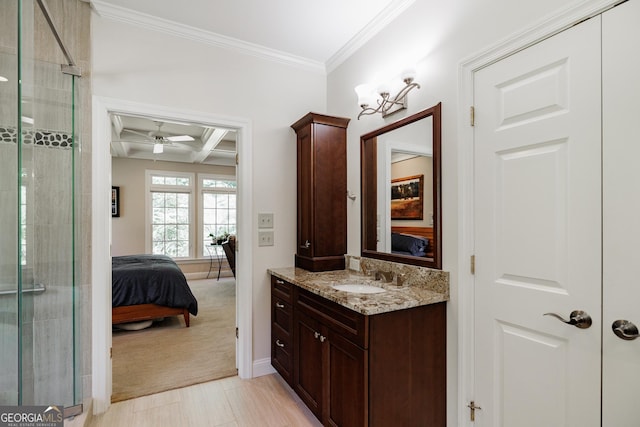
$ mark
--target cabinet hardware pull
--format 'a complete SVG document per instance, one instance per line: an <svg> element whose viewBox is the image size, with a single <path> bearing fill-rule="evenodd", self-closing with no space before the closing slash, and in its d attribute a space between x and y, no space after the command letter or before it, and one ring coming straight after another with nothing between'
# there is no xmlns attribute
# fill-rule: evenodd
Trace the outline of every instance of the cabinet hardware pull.
<svg viewBox="0 0 640 427"><path fill-rule="evenodd" d="M283 308L285 307L284 304L282 304L278 302L276 302L276 307L279 308Z"/></svg>
<svg viewBox="0 0 640 427"><path fill-rule="evenodd" d="M326 337L321 335L320 336L320 341L323 342L326 340Z"/></svg>
<svg viewBox="0 0 640 427"><path fill-rule="evenodd" d="M300 248L306 249L310 247L310 243L309 240L305 240L307 241L302 245L300 245Z"/></svg>
<svg viewBox="0 0 640 427"><path fill-rule="evenodd" d="M314 338L317 339L321 336L319 332L314 332Z"/></svg>
<svg viewBox="0 0 640 427"><path fill-rule="evenodd" d="M275 342L278 347L284 348L285 346L284 344L279 341L279 339L276 339L276 342Z"/></svg>
<svg viewBox="0 0 640 427"><path fill-rule="evenodd" d="M276 279L276 283L279 284L284 284L284 281L280 280L281 279Z"/></svg>

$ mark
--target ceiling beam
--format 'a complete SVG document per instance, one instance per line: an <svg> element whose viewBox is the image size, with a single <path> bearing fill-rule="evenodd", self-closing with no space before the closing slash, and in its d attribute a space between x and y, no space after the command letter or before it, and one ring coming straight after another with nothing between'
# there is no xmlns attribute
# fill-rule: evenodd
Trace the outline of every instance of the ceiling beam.
<svg viewBox="0 0 640 427"><path fill-rule="evenodd" d="M205 134L210 133L207 139L203 136L203 140L207 141L203 145L202 149L196 153L192 154L192 159L193 163L203 163L210 154L221 141L228 131L225 129L221 129L217 128L210 132L205 132Z"/></svg>

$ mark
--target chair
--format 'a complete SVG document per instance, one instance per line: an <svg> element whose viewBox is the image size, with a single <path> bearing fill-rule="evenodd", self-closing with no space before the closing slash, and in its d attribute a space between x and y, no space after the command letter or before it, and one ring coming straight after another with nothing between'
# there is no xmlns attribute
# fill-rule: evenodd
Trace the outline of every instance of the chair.
<svg viewBox="0 0 640 427"><path fill-rule="evenodd" d="M222 247L233 274L235 278L236 274L235 273L235 236L231 235L228 240L222 243Z"/></svg>

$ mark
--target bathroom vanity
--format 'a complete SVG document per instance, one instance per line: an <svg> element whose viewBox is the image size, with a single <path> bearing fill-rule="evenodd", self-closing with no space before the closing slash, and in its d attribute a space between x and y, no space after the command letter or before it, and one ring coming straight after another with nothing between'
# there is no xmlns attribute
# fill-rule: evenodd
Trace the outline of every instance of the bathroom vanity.
<svg viewBox="0 0 640 427"><path fill-rule="evenodd" d="M272 333L272 364L324 425L352 427L365 426L446 426L446 302L448 298L448 273L406 266L391 275L396 279L390 282L350 270L311 272L298 268L271 269ZM354 285L358 293L335 289L335 285Z"/></svg>

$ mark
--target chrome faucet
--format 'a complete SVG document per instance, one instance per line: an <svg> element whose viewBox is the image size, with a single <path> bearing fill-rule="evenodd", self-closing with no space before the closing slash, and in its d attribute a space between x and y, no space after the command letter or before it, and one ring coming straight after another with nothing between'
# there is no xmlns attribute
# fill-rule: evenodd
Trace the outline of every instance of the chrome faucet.
<svg viewBox="0 0 640 427"><path fill-rule="evenodd" d="M396 285L399 286L404 286L404 285L406 278L406 273L401 273L403 274L398 273L397 275L396 273Z"/></svg>

